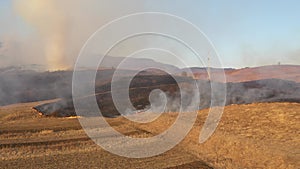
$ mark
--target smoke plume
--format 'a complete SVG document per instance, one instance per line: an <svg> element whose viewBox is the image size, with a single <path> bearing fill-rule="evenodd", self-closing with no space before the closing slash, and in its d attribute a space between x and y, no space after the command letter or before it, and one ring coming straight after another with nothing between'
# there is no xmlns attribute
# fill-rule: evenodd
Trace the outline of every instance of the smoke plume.
<svg viewBox="0 0 300 169"><path fill-rule="evenodd" d="M128 14L143 11L144 2L137 0L126 1L114 0L107 1L103 0L91 0L87 1L81 0L66 0L62 1L58 0L14 0L13 3L16 14L21 16L21 17L29 27L33 28L32 34L28 38L21 46L29 46L25 44L37 44L26 48L23 52L20 52L18 57L30 54L30 56L26 56L27 60L31 60L33 62L40 57L45 58L46 64L50 70L64 69L73 67L75 61L78 55L80 50L88 38L98 29L105 24L112 20ZM42 47L43 52L36 52L41 47L37 47L37 45ZM39 39L33 39L33 37L38 37ZM37 33L37 36L32 35ZM37 63L34 64L41 64L41 62ZM18 40L19 36L15 39Z"/></svg>
<svg viewBox="0 0 300 169"><path fill-rule="evenodd" d="M17 11L26 21L37 29L43 38L45 57L46 57L47 65L50 70L55 69L65 69L66 67L65 55L66 55L65 51L67 42L66 41L68 34L68 29L67 18L64 12L60 8L56 0L49 1L31 0L23 1L19 0L15 2L15 7Z"/></svg>

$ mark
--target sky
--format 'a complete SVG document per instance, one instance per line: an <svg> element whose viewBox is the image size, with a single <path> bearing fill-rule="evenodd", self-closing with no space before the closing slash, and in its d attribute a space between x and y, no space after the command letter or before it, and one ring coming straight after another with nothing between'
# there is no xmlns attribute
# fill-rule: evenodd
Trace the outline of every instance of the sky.
<svg viewBox="0 0 300 169"><path fill-rule="evenodd" d="M90 35L100 27L112 20L122 16L138 12L160 12L169 13L184 18L192 23L202 30L215 46L221 60L223 67L232 67L236 68L278 64L300 64L300 1L294 0L258 0L246 1L234 0L220 1L212 0L208 1L196 0L129 0L125 1L121 0L67 0L63 1L53 0L43 1L43 4L35 5L38 0L31 0L20 2L23 0L0 0L0 66L18 65L27 64L44 64L49 61L51 65L60 62L67 63L69 67L72 67L81 48ZM51 56L58 53L63 53L65 58L53 61L46 56L52 50ZM62 46L65 51L57 50L58 46ZM52 38L62 34L65 38ZM168 61L172 65L172 59Z"/></svg>

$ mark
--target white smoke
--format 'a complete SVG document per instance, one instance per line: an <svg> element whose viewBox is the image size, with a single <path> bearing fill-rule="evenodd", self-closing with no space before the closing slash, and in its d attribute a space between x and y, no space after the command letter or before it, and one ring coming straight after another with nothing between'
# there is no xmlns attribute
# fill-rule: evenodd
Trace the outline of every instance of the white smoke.
<svg viewBox="0 0 300 169"><path fill-rule="evenodd" d="M58 0L14 0L13 2L16 14L21 16L21 17L27 24L33 28L39 39L32 39L33 35L27 39L27 43L34 43L41 44L42 51L38 52L39 48L33 45L29 46L19 54L21 55L32 54L27 57L33 61L39 57L45 58L46 64L50 70L65 69L73 66L75 60L78 55L79 51L89 36L99 28L113 19L135 12L142 11L143 7L143 2L136 0L126 1L114 0L110 1L98 0L91 0L87 1L81 0L66 0L62 1ZM37 51L34 56L31 51ZM17 41L19 37L15 37ZM23 42L22 45L26 45Z"/></svg>

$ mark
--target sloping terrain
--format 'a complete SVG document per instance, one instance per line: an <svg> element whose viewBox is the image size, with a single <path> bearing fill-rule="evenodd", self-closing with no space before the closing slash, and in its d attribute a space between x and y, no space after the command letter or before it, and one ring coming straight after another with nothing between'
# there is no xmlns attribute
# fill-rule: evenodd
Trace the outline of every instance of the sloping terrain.
<svg viewBox="0 0 300 169"><path fill-rule="evenodd" d="M250 69L250 67L238 69L224 68L224 72L226 76L226 81L229 82L242 82L259 80L266 79L278 79L291 81L300 82L300 66L298 65L269 65L271 66L251 67ZM196 78L201 79L203 80L208 79L207 72L205 68L191 68ZM216 69L212 68L210 73L217 74L223 73L221 69ZM183 71L185 70L184 68Z"/></svg>
<svg viewBox="0 0 300 169"><path fill-rule="evenodd" d="M248 81L264 79L272 79L270 78L277 79L287 80L291 81L300 82L300 66L294 65L273 65L271 66L264 66L260 67L248 68L238 69L234 71L230 71L226 73L227 80L230 82L237 82Z"/></svg>
<svg viewBox="0 0 300 169"><path fill-rule="evenodd" d="M200 130L206 118L208 110L199 111L197 120L192 130L182 142L171 150L161 155L144 159L130 159L117 156L105 151L96 145L89 139L81 128L76 118L59 118L39 116L37 112L30 108L42 103L34 103L20 104L0 107L0 157L1 159L0 168L120 168L230 168L258 168L297 169L300 165L299 161L300 147L300 103L259 103L244 105L233 105L225 107L224 113L216 131L209 140L202 144L198 143ZM170 126L177 117L177 113L164 113L156 120L150 123L144 124L140 124L129 122L124 117L112 118L106 119L115 129L124 134L131 137L149 137L159 134Z"/></svg>
<svg viewBox="0 0 300 169"><path fill-rule="evenodd" d="M263 102L295 102L300 103L300 84L292 81L288 81L277 79L265 79L263 80L251 81L236 83L227 83L226 99L225 105L236 104L245 104ZM155 89L159 89L168 94L169 97L165 112L171 111L172 112L180 110L181 93L175 80L170 76L165 75L163 76L151 76L136 76L132 81L128 92L130 97L131 102L137 110L143 110L149 106L149 94ZM56 102L39 105L34 108L44 115L51 116L57 116L61 117L70 116L76 116L72 99L63 99ZM106 117L114 117L120 115L118 110L116 108L109 89L111 84L109 83L99 87L95 90L104 91L96 94L97 101L102 114ZM195 82L199 85L200 100L199 109L204 109L210 107L211 103L211 85L210 81L199 80ZM90 112L81 116L92 116L98 115L98 112L94 115L91 112L89 104L95 96L91 95L83 98L77 98L87 107L81 111ZM186 84L189 89L188 85L192 86L192 79L181 77L181 82ZM192 98L194 91L184 92L188 98ZM126 101L121 109L124 113L128 106L127 106ZM214 86L221 88L224 84L220 83L214 83ZM193 104L193 100L185 99L187 104ZM221 105L222 99L219 99L217 104ZM120 90L127 90L120 86Z"/></svg>
<svg viewBox="0 0 300 169"><path fill-rule="evenodd" d="M168 75L139 75L132 79L129 87L129 91L130 99L134 107L139 107L139 109L145 109L145 107L149 105L149 96L151 92L155 89L159 89L165 92L170 93L170 96L177 94L179 90L175 80L172 76ZM66 116L76 116L73 103L71 96L70 98L63 99L56 102L39 105L34 107L38 111L45 115L65 117ZM112 98L111 89L111 83L110 82L96 87L95 91L99 107L102 111L102 114L106 117L114 117L120 115L118 111L114 105ZM95 95L88 95L81 98L74 98L80 100L81 103L84 103L86 108L88 109L85 111L90 113L85 116L94 116L89 109L90 99L94 99ZM122 80L116 84L116 88L119 92L128 90L121 85L124 84ZM177 77L176 79L183 82L186 81L190 81L193 79L186 77ZM125 102L120 109L125 112L128 107ZM127 97L125 96L122 95L122 97ZM95 114L98 115L98 112Z"/></svg>
<svg viewBox="0 0 300 169"><path fill-rule="evenodd" d="M6 69L0 69L0 106L12 104L45 100L60 98L69 98L72 94L71 85L72 87L72 79L73 71L41 72L38 71L8 68ZM225 73L227 82L234 82L234 83L260 80L267 79L277 79L300 82L300 66L294 65L275 65L273 66L266 66L253 68L233 69L225 69ZM96 88L110 82L116 67L114 66L121 61L117 57L116 61L112 60L111 63L106 63L112 67L99 69L97 73L96 84ZM136 61L138 60L131 60L128 65L134 65L135 62L141 63L141 65L150 65L157 64L161 67L166 67L171 70L176 70L173 74L182 75L182 72L187 72L186 69L176 69L176 67L169 65L161 64L147 60ZM206 68L191 68L195 75L200 80L208 80ZM152 69L141 71L140 75L166 75L161 71ZM125 70L121 72L121 76L127 77L133 70ZM211 68L211 72L218 74L220 73L220 69ZM84 74L90 71L85 69L80 73Z"/></svg>

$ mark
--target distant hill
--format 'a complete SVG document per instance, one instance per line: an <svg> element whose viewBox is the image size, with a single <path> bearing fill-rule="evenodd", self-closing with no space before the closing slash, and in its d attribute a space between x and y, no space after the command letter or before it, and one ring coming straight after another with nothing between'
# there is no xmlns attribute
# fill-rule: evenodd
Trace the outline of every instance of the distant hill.
<svg viewBox="0 0 300 169"><path fill-rule="evenodd" d="M14 73L35 72L43 72L47 70L45 66L43 65L34 64L30 64L28 65L22 65L14 66L0 67L0 74L9 73Z"/></svg>
<svg viewBox="0 0 300 169"><path fill-rule="evenodd" d="M228 83L226 84L227 88L226 100L225 105L238 104L246 104L264 102L293 102L300 103L300 83L277 79L262 79L264 80L250 81L246 82ZM155 89L159 89L163 91L167 94L168 100L165 111L168 112L179 112L182 99L180 98L185 98L184 103L185 101L187 107L194 104L193 95L193 91L184 92L182 97L180 91L174 79L169 76L137 76L132 82L130 86L129 93L131 104L138 110L143 110L149 108L149 93ZM120 115L118 110L125 112L129 108L125 98L121 105L121 109L116 109L108 84L96 89L101 92L96 94L97 101L102 114L106 117L114 117ZM72 99L64 99L56 102L44 104L35 107L36 110L45 115L54 116L76 116ZM199 87L200 98L199 109L209 108L211 104L211 81L197 80L196 82ZM95 116L99 115L98 112L92 112L90 109L90 100L96 97L92 95L82 98L78 98L85 109L80 111L86 112L85 116ZM191 78L181 78L181 83L185 83L185 87L188 88L193 82ZM222 105L222 98L217 99L214 105ZM215 83L214 87L222 86L222 83ZM119 88L118 90L124 90L124 88ZM126 96L120 95L119 97L124 97ZM184 106L182 110L184 111Z"/></svg>
<svg viewBox="0 0 300 169"><path fill-rule="evenodd" d="M243 82L256 80L269 79L273 78L276 79L288 80L298 82L300 82L300 65L270 65L268 66L255 67L249 68L235 69L229 68L225 68L224 70L226 77L226 81L229 82ZM208 79L207 74L207 69L205 68L200 68L192 67L194 68L190 68L196 77L196 78L201 79ZM216 74L222 73L222 69L216 68L211 68L211 73ZM182 69L183 72L187 69Z"/></svg>
<svg viewBox="0 0 300 169"><path fill-rule="evenodd" d="M23 66L14 66L12 67L0 68L0 106L12 104L61 98L70 98L72 92L71 88L72 84L72 77L73 73L71 70L50 72L48 71L41 71L44 67L40 65L25 65ZM300 65L274 65L272 66L266 66L250 68L234 69L228 68L224 69L227 81L228 82L247 82L268 79L278 79L297 82L300 82ZM140 70L148 66L151 67L165 67L179 77L185 74L181 73L187 71L187 68L181 69L171 65L160 63L150 59L129 58L124 64L120 75L125 77L132 73L135 70ZM100 86L107 84L110 82L118 63L121 63L124 58L118 57L106 57L103 62L106 67L100 67L97 74L96 83L96 87L101 88ZM195 76L199 80L208 80L206 68L191 67L193 68L190 68ZM148 69L141 72L139 74L145 76L156 75L166 75L166 72L156 69ZM216 68L211 68L211 72L218 74L223 70ZM87 68L80 71L84 73L91 71ZM191 76L187 74L186 76Z"/></svg>
<svg viewBox="0 0 300 169"><path fill-rule="evenodd" d="M102 61L100 67L115 68L117 68L120 63L122 64L121 69L130 70L139 70L143 69L147 67L151 67L165 69L171 72L175 72L181 70L175 66L154 61L154 60L146 58L129 58L131 57L126 58L122 57L116 57L106 56Z"/></svg>

